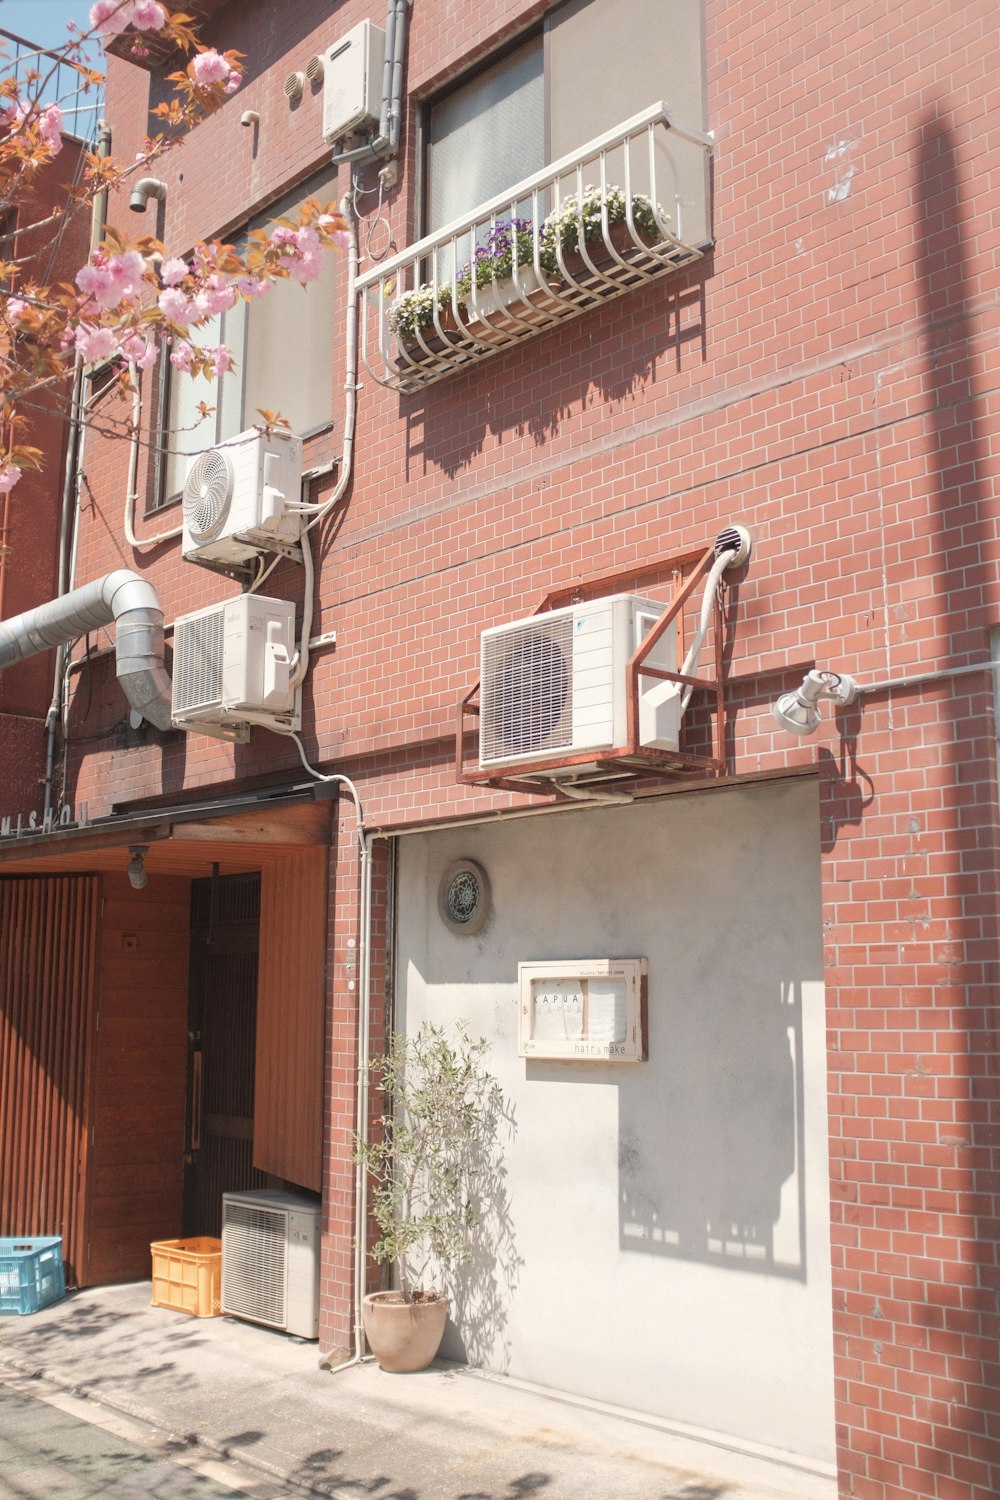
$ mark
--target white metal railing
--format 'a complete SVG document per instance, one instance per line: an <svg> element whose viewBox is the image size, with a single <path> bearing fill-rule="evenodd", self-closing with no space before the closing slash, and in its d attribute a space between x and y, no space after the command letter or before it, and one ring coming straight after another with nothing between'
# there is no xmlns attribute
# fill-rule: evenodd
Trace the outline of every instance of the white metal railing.
<svg viewBox="0 0 1000 1500"><path fill-rule="evenodd" d="M675 122L665 104L658 103L359 276L361 342L366 368L376 381L404 392L413 392L460 368L697 259L709 238L708 163L712 138ZM689 153L683 173L678 156Z"/></svg>

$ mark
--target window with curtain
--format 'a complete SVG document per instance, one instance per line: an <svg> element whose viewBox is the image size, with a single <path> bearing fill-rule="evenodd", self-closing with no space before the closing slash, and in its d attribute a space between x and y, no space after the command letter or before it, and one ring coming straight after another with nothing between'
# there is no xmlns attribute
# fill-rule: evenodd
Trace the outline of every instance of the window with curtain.
<svg viewBox="0 0 1000 1500"><path fill-rule="evenodd" d="M539 31L516 49L432 101L426 116L426 162L425 233L439 229L652 104L665 100L681 122L702 129L705 115L702 0L572 0L549 13ZM695 177L689 190L694 198L701 190ZM700 157L692 171L703 172Z"/></svg>

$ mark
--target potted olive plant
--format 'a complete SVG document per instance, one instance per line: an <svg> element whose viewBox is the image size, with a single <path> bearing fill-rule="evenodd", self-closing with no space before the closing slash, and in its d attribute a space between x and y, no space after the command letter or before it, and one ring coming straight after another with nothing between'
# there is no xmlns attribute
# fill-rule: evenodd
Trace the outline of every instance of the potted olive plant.
<svg viewBox="0 0 1000 1500"><path fill-rule="evenodd" d="M427 1021L412 1036L393 1034L388 1050L371 1061L372 1082L382 1092L384 1111L367 1141L355 1138L355 1160L366 1168L372 1187L370 1206L379 1236L368 1252L376 1263L396 1268L397 1288L367 1295L363 1301L364 1329L369 1346L384 1370L407 1372L425 1368L435 1358L449 1313L448 1297L427 1279L469 1260L481 1196L495 1168L493 1144L502 1104L500 1087L485 1066L488 1042L470 1038L461 1022L452 1033Z"/></svg>

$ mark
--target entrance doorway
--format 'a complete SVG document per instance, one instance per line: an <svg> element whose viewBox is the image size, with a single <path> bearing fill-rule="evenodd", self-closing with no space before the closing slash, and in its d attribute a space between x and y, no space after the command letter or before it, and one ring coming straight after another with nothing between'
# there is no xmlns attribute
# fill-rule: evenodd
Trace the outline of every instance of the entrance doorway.
<svg viewBox="0 0 1000 1500"><path fill-rule="evenodd" d="M265 1186L269 1178L253 1167L254 1087L257 1021L257 994L261 881L259 872L194 880L191 893L188 1090L183 1221L185 1236L220 1236L223 1193Z"/></svg>

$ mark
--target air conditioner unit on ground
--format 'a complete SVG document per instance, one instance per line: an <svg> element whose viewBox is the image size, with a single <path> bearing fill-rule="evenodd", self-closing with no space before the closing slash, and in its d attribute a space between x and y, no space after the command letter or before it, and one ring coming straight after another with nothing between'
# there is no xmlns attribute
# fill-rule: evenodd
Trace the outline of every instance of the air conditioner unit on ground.
<svg viewBox="0 0 1000 1500"><path fill-rule="evenodd" d="M323 74L323 138L325 143L334 143L346 135L359 132L378 122L382 107L385 52L385 31L366 19L325 51Z"/></svg>
<svg viewBox="0 0 1000 1500"><path fill-rule="evenodd" d="M301 517L288 511L288 502L300 500L302 440L278 429L266 434L253 428L192 459L183 488L183 553L184 559L220 569L252 563L262 552L292 552L300 539Z"/></svg>
<svg viewBox="0 0 1000 1500"><path fill-rule="evenodd" d="M320 1242L320 1207L314 1203L289 1193L267 1190L223 1194L222 1237L221 1312L258 1323L307 1339L318 1339Z"/></svg>
<svg viewBox="0 0 1000 1500"><path fill-rule="evenodd" d="M543 613L482 632L479 714L479 759L482 769L512 767L535 761L553 761L550 776L559 777L558 760L593 750L597 761L602 753L628 743L626 666L631 656L666 609L662 604L632 595L621 594ZM666 751L678 749L682 709L680 685L649 677L639 677L639 744ZM651 652L647 665L670 671L678 671L676 621L672 622ZM584 775L595 766L578 760L561 771L565 777Z"/></svg>
<svg viewBox="0 0 1000 1500"><path fill-rule="evenodd" d="M297 692L291 684L296 647L294 606L291 602L245 593L230 600L178 617L174 625L172 681L172 722L175 727L208 733L227 738L246 738L245 727L252 722L284 731L299 728Z"/></svg>

